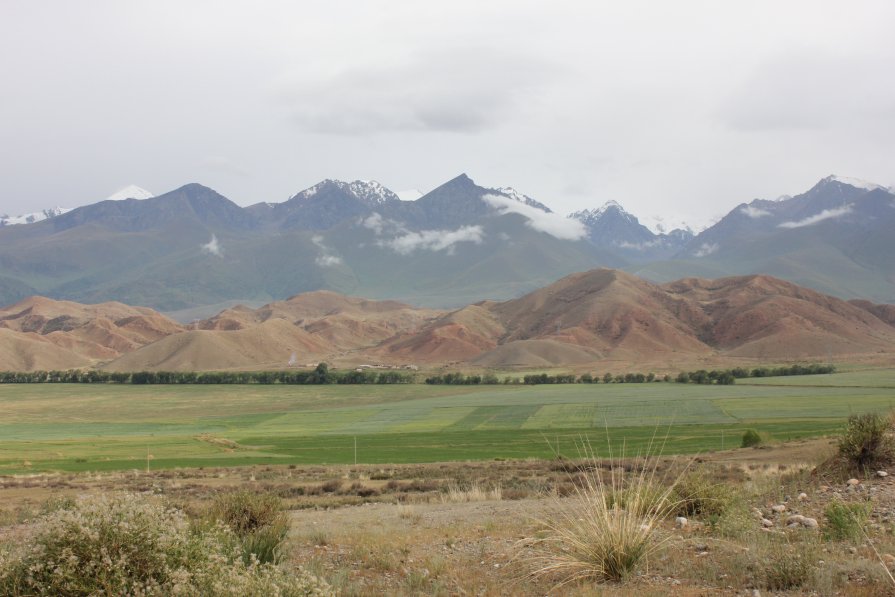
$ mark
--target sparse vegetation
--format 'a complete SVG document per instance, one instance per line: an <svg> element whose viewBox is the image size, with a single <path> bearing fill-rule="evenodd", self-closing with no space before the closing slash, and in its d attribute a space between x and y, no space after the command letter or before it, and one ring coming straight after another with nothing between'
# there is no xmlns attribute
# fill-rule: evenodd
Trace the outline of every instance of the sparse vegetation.
<svg viewBox="0 0 895 597"><path fill-rule="evenodd" d="M167 507L157 500L132 494L80 498L71 507L59 509L44 515L31 525L26 538L5 550L0 557L0 593L7 595L116 595L131 594L154 595L331 595L332 591L325 582L302 570L292 572L253 560L246 564L241 557L232 531L221 525L193 525L182 511Z"/></svg>

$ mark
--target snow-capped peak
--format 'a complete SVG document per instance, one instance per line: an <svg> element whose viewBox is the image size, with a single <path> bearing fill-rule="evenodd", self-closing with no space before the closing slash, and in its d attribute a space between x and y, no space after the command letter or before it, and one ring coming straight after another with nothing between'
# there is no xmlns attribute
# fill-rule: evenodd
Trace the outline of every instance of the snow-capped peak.
<svg viewBox="0 0 895 597"><path fill-rule="evenodd" d="M870 191L878 189L886 190L885 186L874 183L856 178L850 177L838 176L834 174L824 178L822 182L836 182L848 185L856 188Z"/></svg>
<svg viewBox="0 0 895 597"><path fill-rule="evenodd" d="M497 194L507 197L521 203L534 207L547 213L552 213L552 211L545 205L511 187L498 187L500 188L490 189Z"/></svg>
<svg viewBox="0 0 895 597"><path fill-rule="evenodd" d="M133 184L120 189L108 197L107 200L141 199L148 199L154 197L154 193Z"/></svg>
<svg viewBox="0 0 895 597"><path fill-rule="evenodd" d="M15 216L10 216L6 215L0 216L0 226L18 225L25 224L29 224L59 216L70 211L71 208L54 207L37 212Z"/></svg>
<svg viewBox="0 0 895 597"><path fill-rule="evenodd" d="M600 219L611 210L614 210L624 217L629 220L636 221L636 217L629 213L617 202L613 200L609 200L600 207L592 209L586 209L571 213L568 217L576 219L586 223L595 221Z"/></svg>
<svg viewBox="0 0 895 597"><path fill-rule="evenodd" d="M293 198L307 199L317 194L324 186L332 185L351 194L364 202L377 205L392 201L396 201L400 198L396 194L375 180L356 180L351 183L334 179L326 179L315 185L296 194Z"/></svg>

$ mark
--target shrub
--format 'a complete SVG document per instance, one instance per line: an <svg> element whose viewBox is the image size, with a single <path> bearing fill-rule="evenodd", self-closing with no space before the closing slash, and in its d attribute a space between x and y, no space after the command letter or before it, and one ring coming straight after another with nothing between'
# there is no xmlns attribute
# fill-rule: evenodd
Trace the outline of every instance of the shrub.
<svg viewBox="0 0 895 597"><path fill-rule="evenodd" d="M209 511L209 518L222 523L232 530L240 542L243 559L246 564L250 563L253 557L262 563L278 563L282 557L281 547L285 540L289 529L288 516L283 512L281 499L273 494L258 494L247 491L237 491L219 496L212 505Z"/></svg>
<svg viewBox="0 0 895 597"><path fill-rule="evenodd" d="M0 555L0 594L7 595L190 595L333 595L326 583L300 569L293 575L277 567L254 560L247 564L240 558L238 543L230 529L221 525L192 526L182 511L170 508L145 496L124 494L80 498L70 507L49 512L30 525L24 538Z"/></svg>
<svg viewBox="0 0 895 597"><path fill-rule="evenodd" d="M800 588L807 584L812 577L814 569L812 563L818 561L815 546L806 543L792 544L782 541L774 541L762 555L760 567L763 578L763 585L770 591L786 591Z"/></svg>
<svg viewBox="0 0 895 597"><path fill-rule="evenodd" d="M864 533L864 528L870 516L871 510L870 504L860 503L846 503L839 501L832 501L825 510L825 516L827 523L823 533L827 539L860 541Z"/></svg>
<svg viewBox="0 0 895 597"><path fill-rule="evenodd" d="M741 447L745 448L749 447L753 447L757 446L761 444L763 440L759 433L754 429L747 429L742 436Z"/></svg>
<svg viewBox="0 0 895 597"><path fill-rule="evenodd" d="M839 453L852 465L861 469L889 462L895 457L895 442L889 432L889 420L878 413L866 413L859 415L853 415L849 417L845 430L839 441Z"/></svg>
<svg viewBox="0 0 895 597"><path fill-rule="evenodd" d="M675 487L677 514L684 516L701 516L716 520L723 515L735 500L734 490L727 484L714 482L705 471L692 471L679 479Z"/></svg>

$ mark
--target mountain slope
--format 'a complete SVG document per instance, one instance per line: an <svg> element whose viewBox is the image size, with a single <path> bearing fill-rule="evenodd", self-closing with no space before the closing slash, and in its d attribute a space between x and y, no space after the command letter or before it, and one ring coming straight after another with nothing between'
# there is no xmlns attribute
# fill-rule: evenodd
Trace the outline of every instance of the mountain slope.
<svg viewBox="0 0 895 597"><path fill-rule="evenodd" d="M664 355L719 356L767 359L816 358L895 350L895 328L872 313L870 309L766 276L733 277L716 280L687 279L664 285L656 285L616 270L596 270L569 276L549 286L516 299L500 303L485 303L445 315L414 336L398 338L381 347L385 354L406 358L413 354L498 366L530 366L605 359L640 360ZM474 325L463 325L474 314Z"/></svg>
<svg viewBox="0 0 895 597"><path fill-rule="evenodd" d="M757 200L739 205L715 225L701 233L684 247L671 261L644 266L637 272L649 278L661 281L688 275L703 275L707 270L732 274L764 273L784 278L798 284L847 298L867 298L878 301L895 302L895 261L889 257L895 250L895 194L881 186L829 175L804 194L775 201Z"/></svg>

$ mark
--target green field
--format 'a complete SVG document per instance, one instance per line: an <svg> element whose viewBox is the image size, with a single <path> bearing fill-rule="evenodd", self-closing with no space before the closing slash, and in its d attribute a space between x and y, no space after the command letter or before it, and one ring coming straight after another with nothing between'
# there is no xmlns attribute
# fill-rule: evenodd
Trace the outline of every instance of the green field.
<svg viewBox="0 0 895 597"><path fill-rule="evenodd" d="M45 384L0 385L0 473L55 470L117 470L155 468L280 463L329 464L354 462L367 463L427 462L474 459L550 457L557 448L566 456L577 456L576 445L586 438L597 451L604 450L607 439L631 453L641 449L658 433L665 441L663 453L693 453L737 446L743 429L752 427L779 440L836 433L849 414L895 408L895 370L877 370L828 375L741 380L734 386L703 386L668 383L537 386L234 386L160 386Z"/></svg>

